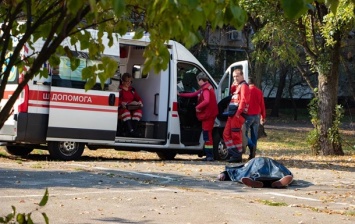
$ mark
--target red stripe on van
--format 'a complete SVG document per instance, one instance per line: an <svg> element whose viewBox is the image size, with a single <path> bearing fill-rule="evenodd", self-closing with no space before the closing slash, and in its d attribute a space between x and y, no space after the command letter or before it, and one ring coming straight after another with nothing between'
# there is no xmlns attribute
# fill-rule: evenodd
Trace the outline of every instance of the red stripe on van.
<svg viewBox="0 0 355 224"><path fill-rule="evenodd" d="M29 86L26 84L24 87L20 96L20 104L18 106L18 112L21 113L27 113L28 111L29 92ZM21 74L19 78L19 83L21 83L23 79L23 74Z"/></svg>
<svg viewBox="0 0 355 224"><path fill-rule="evenodd" d="M61 102L70 103L83 104L102 105L108 105L108 96L103 96L84 94L67 93L63 92L51 92L50 95L50 100L54 102ZM116 98L115 102L115 106L119 107L118 106L118 101Z"/></svg>
<svg viewBox="0 0 355 224"><path fill-rule="evenodd" d="M48 91L41 91L33 90L29 92L29 100L34 100L45 101L49 101L50 97L50 92Z"/></svg>
<svg viewBox="0 0 355 224"><path fill-rule="evenodd" d="M27 113L28 111L28 94L29 90L28 85L25 85L25 88L24 86L21 95L22 93L22 100L20 104L18 106L18 112L21 113Z"/></svg>
<svg viewBox="0 0 355 224"><path fill-rule="evenodd" d="M66 93L62 92L53 92L45 91L31 90L33 91L29 91L29 100L42 101L50 102L49 101L50 99L55 102L60 102L82 104L104 105L104 106L108 105L108 96L101 96L85 94ZM115 101L115 106L118 106L119 102L118 96Z"/></svg>
<svg viewBox="0 0 355 224"><path fill-rule="evenodd" d="M3 99L9 99L10 97L14 92L15 91L6 91L5 90Z"/></svg>
<svg viewBox="0 0 355 224"><path fill-rule="evenodd" d="M178 103L177 102L173 102L173 106L172 111L178 111Z"/></svg>

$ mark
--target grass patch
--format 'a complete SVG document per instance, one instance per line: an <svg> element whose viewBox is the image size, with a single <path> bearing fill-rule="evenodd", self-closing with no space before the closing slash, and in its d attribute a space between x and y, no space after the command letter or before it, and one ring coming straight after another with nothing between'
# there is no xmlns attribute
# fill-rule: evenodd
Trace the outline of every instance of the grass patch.
<svg viewBox="0 0 355 224"><path fill-rule="evenodd" d="M30 166L32 167L30 168L41 169L44 167L42 165L37 163L38 164L34 164Z"/></svg>
<svg viewBox="0 0 355 224"><path fill-rule="evenodd" d="M272 206L288 206L288 204L284 202L277 202L269 200L259 200L257 201L265 205Z"/></svg>
<svg viewBox="0 0 355 224"><path fill-rule="evenodd" d="M307 141L308 130L301 130L297 131L293 130L273 129L266 129L267 136L266 138L262 138L258 140L258 149L265 152L277 153L292 154L290 155L299 154L311 154L311 149L308 144ZM355 155L355 138L354 134L342 133L342 144L344 153L348 155Z"/></svg>
<svg viewBox="0 0 355 224"><path fill-rule="evenodd" d="M35 149L30 153L32 154L45 155L49 155L49 154L47 150Z"/></svg>
<svg viewBox="0 0 355 224"><path fill-rule="evenodd" d="M86 171L86 169L82 168L78 168L76 167L72 170L77 171Z"/></svg>
<svg viewBox="0 0 355 224"><path fill-rule="evenodd" d="M346 210L345 215L350 216L355 216L355 210L350 210L352 211L347 211Z"/></svg>
<svg viewBox="0 0 355 224"><path fill-rule="evenodd" d="M310 153L310 149L308 146L306 139L306 133L302 132L297 132L284 130L268 129L266 131L268 136L266 138L262 138L258 140L258 149L265 153L272 154L292 154L290 155L299 154L305 154Z"/></svg>
<svg viewBox="0 0 355 224"><path fill-rule="evenodd" d="M7 157L7 154L3 152L0 152L0 157Z"/></svg>

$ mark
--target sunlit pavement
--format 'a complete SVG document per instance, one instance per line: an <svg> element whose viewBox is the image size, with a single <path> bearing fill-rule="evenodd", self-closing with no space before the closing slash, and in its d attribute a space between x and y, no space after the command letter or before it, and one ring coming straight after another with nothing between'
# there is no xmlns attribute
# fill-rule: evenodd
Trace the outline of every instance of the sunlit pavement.
<svg viewBox="0 0 355 224"><path fill-rule="evenodd" d="M42 222L41 212L45 212L48 216L51 223L276 223L355 223L355 202L354 191L355 176L353 172L343 171L334 171L322 169L307 169L297 168L291 169L295 176L295 182L287 189L273 189L269 188L255 189L233 182L222 182L215 180L218 173L224 170L225 162L215 162L208 164L189 157L183 157L175 161L141 160L54 162L39 161L9 162L0 163L1 211L0 215L4 216L11 211L11 204L20 212L30 212L36 208L44 193L46 187L49 191L49 200L46 206L32 215L34 220Z"/></svg>

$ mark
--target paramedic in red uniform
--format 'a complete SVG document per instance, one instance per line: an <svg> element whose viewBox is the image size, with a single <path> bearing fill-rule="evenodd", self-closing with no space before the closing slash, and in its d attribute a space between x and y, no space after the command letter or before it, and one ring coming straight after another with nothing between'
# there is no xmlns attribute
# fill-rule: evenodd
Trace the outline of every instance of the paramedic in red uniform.
<svg viewBox="0 0 355 224"><path fill-rule="evenodd" d="M139 135L136 133L137 123L141 120L142 116L142 108L143 106L142 99L131 85L132 81L132 75L129 73L124 73L121 79L121 83L119 87L119 92L120 104L118 114L121 118L125 126L129 136L133 137L137 137ZM136 107L132 109L130 107Z"/></svg>
<svg viewBox="0 0 355 224"><path fill-rule="evenodd" d="M231 104L235 105L238 108L235 113L229 116L224 130L223 135L224 141L228 150L229 155L231 156L228 162L242 162L242 126L245 120L244 115L246 118L250 96L250 92L249 87L244 78L243 73L241 69L237 69L233 71L233 77L237 78L238 85L235 92L233 94L230 105Z"/></svg>
<svg viewBox="0 0 355 224"><path fill-rule="evenodd" d="M191 93L177 93L181 97L198 97L198 100L196 108L196 115L198 120L202 122L203 138L205 142L204 147L204 151L207 157L202 160L204 161L214 161L213 144L213 140L212 133L214 125L214 122L216 118L218 113L218 109L217 102L213 86L209 83L208 78L206 74L201 71L196 77L198 83L201 88L195 92Z"/></svg>

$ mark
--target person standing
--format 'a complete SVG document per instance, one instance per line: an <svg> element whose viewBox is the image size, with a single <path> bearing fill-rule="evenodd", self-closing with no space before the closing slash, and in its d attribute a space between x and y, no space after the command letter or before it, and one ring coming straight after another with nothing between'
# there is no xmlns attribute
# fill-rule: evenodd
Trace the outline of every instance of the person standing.
<svg viewBox="0 0 355 224"><path fill-rule="evenodd" d="M237 108L236 112L234 114L230 114L227 120L225 128L223 134L223 138L225 143L228 150L229 155L231 156L228 162L242 162L242 125L244 124L245 118L243 118L247 116L248 106L250 98L250 91L248 85L244 79L243 73L241 69L237 69L233 71L233 75L237 80L238 84L236 90L233 94L229 107L233 106Z"/></svg>
<svg viewBox="0 0 355 224"><path fill-rule="evenodd" d="M250 91L250 99L248 111L248 114L245 121L245 137L247 138L248 144L247 142L248 146L250 152L248 160L255 158L256 149L258 136L258 131L259 125L264 123L266 118L266 112L265 108L263 92L258 88L255 85L254 79L250 77L248 80L249 87ZM250 138L249 135L249 129L250 131Z"/></svg>
<svg viewBox="0 0 355 224"><path fill-rule="evenodd" d="M142 119L142 108L143 106L142 99L131 85L132 81L132 75L129 73L124 73L121 78L121 84L119 87L119 92L120 104L119 108L118 113L124 123L129 136L134 137L139 137L138 133L135 132L137 127L138 122Z"/></svg>
<svg viewBox="0 0 355 224"><path fill-rule="evenodd" d="M206 156L202 161L214 161L213 144L213 138L212 134L214 123L218 113L218 109L216 97L215 92L213 86L209 83L208 78L206 74L201 71L196 77L198 83L201 88L195 92L191 93L178 93L178 96L183 97L198 97L196 109L196 115L198 120L202 122L203 138L205 142L204 145L204 151Z"/></svg>

